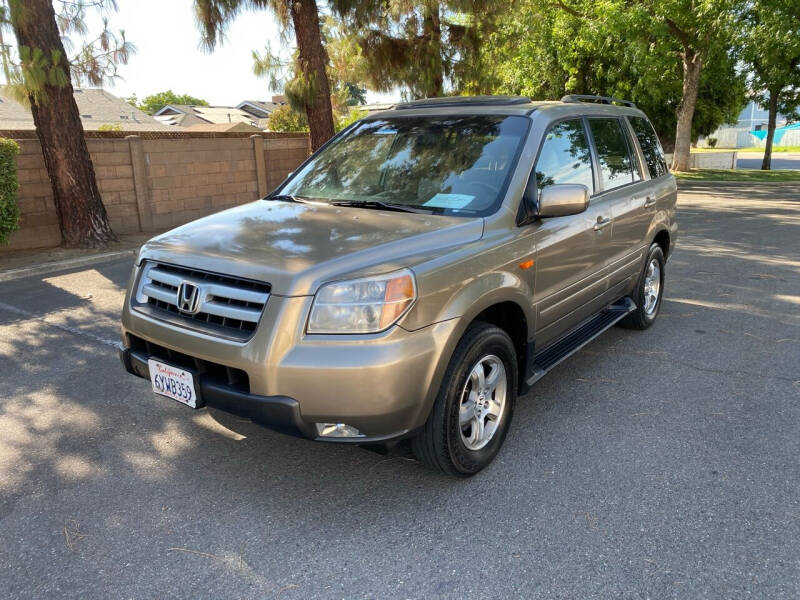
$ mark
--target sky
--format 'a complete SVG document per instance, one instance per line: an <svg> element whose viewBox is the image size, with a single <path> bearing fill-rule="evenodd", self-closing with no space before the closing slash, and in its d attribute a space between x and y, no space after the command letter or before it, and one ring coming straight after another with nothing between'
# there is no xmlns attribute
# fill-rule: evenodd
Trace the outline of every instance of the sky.
<svg viewBox="0 0 800 600"><path fill-rule="evenodd" d="M105 86L110 93L123 97L135 94L141 99L151 94L170 89L177 93L186 93L204 99L213 105L234 106L244 100L267 100L273 95L266 79L257 78L252 72L252 49L263 50L268 42L274 51L281 48L278 26L268 10L241 13L227 30L224 42L211 53L201 49L201 39L195 16L192 0L117 0L118 11L109 15L111 30L124 29L128 40L138 48L127 65L121 65L118 71L121 77L113 86ZM399 95L369 93L367 97L368 102L384 102L398 99ZM92 12L87 21L90 35L101 30L101 21L98 15ZM291 47L283 47L281 53L287 56L291 54Z"/></svg>

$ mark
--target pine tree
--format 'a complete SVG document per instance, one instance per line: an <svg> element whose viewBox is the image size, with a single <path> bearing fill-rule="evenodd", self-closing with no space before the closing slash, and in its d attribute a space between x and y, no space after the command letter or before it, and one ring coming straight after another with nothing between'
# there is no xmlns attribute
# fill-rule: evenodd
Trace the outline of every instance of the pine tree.
<svg viewBox="0 0 800 600"><path fill-rule="evenodd" d="M318 8L315 0L195 0L195 7L206 47L212 49L220 40L225 28L243 9L270 9L284 29L293 29L297 47L293 80L287 85L286 94L294 108L305 110L309 126L312 150L316 150L335 134L330 95L331 91L326 70L328 61L321 34Z"/></svg>
<svg viewBox="0 0 800 600"><path fill-rule="evenodd" d="M495 19L502 7L508 9L508 5L496 1L468 0L441 2L428 1L332 0L333 9L346 21L361 47L363 57L367 64L367 84L379 91L389 91L400 86L412 98L435 97L450 93L479 93L484 90L488 71L482 68L479 51L480 45L492 30Z"/></svg>
<svg viewBox="0 0 800 600"><path fill-rule="evenodd" d="M61 231L63 245L70 247L100 247L115 239L97 185L94 169L88 150L78 108L73 95L73 78L97 85L115 76L117 64L126 62L134 47L125 40L123 31L119 37L109 32L107 20L101 34L95 39L84 44L72 59L67 56L62 38L72 33L86 34L84 19L86 8L91 7L107 10L115 7L111 0L18 0L4 0L0 6L0 28L12 30L17 41L16 53L0 39L0 55L9 89L14 97L30 107L52 187L54 201ZM53 4L61 8L57 14Z"/></svg>

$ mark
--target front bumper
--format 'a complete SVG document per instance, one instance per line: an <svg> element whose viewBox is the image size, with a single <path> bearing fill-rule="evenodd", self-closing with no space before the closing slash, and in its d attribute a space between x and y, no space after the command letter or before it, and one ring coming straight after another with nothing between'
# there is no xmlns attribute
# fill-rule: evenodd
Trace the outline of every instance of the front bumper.
<svg viewBox="0 0 800 600"><path fill-rule="evenodd" d="M244 344L194 332L130 309L130 304L126 302L122 317L124 345L120 352L122 362L130 373L149 379L148 353L140 347L132 348L131 335L192 358L244 371L250 384L243 390L208 380L201 373L198 378L201 395L205 404L249 419L260 424L283 432L321 441L364 444L385 442L409 436L426 421L454 343L457 320L441 322L412 332L397 326L381 334L356 336L342 335L307 335L302 331L310 297L273 297L269 300L255 335ZM344 423L359 430L363 437L318 437L316 423Z"/></svg>
<svg viewBox="0 0 800 600"><path fill-rule="evenodd" d="M204 380L201 374L199 378L199 386L204 404L228 412L287 434L309 437L314 437L313 430L306 425L300 416L299 403L292 398L279 396L266 397L243 392L216 382ZM149 380L148 355L121 346L119 352L120 360L129 373Z"/></svg>

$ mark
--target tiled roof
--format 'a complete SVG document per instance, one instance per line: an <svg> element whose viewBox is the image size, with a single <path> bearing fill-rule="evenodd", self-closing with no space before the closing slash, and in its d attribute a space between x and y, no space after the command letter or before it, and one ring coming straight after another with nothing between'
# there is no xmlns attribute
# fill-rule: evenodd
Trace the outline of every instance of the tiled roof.
<svg viewBox="0 0 800 600"><path fill-rule="evenodd" d="M94 88L76 88L74 94L85 130L97 130L103 125L118 125L125 131L169 130L168 126L158 122L157 120L129 104L124 100L102 89ZM35 129L32 115L29 109L16 101L0 86L0 129Z"/></svg>

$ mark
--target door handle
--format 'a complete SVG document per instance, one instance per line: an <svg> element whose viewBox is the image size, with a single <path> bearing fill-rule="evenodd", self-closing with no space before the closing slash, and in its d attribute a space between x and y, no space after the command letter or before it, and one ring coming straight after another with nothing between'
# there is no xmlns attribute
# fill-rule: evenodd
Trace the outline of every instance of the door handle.
<svg viewBox="0 0 800 600"><path fill-rule="evenodd" d="M612 221L611 218L604 218L599 216L593 228L595 231L599 231L610 225Z"/></svg>
<svg viewBox="0 0 800 600"><path fill-rule="evenodd" d="M644 203L643 207L646 208L651 208L655 206L656 204L656 198L653 196L647 196Z"/></svg>

